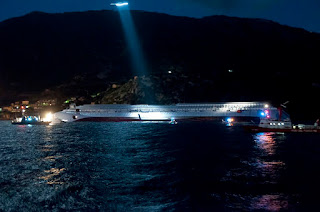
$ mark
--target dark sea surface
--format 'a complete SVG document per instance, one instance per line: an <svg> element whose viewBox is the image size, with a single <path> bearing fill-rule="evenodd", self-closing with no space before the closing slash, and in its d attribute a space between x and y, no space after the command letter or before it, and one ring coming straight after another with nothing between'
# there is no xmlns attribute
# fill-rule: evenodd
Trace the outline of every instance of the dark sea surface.
<svg viewBox="0 0 320 212"><path fill-rule="evenodd" d="M217 122L189 122L172 125L165 123L71 123L50 126L16 126L6 121L0 121L0 211L155 211L278 211L282 210L295 211L319 211L320 185L320 134L286 134L264 133L247 133L240 127L227 127Z"/></svg>

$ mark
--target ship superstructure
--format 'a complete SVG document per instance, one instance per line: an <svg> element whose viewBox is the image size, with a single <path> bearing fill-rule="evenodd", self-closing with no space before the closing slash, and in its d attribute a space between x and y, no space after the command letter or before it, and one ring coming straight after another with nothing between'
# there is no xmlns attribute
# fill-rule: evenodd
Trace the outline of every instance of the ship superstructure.
<svg viewBox="0 0 320 212"><path fill-rule="evenodd" d="M135 105L113 104L103 104L85 105L79 106L71 105L70 108L54 114L55 119L63 122L86 121L169 121L173 118L177 120L192 119L209 119L229 117L254 118L260 118L262 117L272 119L277 119L278 113L277 108L273 107L266 103L258 102L228 102L224 103L206 103L192 104L187 103L171 105Z"/></svg>

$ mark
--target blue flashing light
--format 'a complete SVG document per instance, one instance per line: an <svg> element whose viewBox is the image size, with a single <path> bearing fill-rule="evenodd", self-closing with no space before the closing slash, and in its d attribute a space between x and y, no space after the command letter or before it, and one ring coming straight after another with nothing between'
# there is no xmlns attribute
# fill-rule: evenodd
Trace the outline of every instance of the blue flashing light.
<svg viewBox="0 0 320 212"><path fill-rule="evenodd" d="M28 119L28 121L32 121L32 117L28 117L27 121Z"/></svg>
<svg viewBox="0 0 320 212"><path fill-rule="evenodd" d="M232 122L232 118L227 118L227 122L230 122L228 123Z"/></svg>
<svg viewBox="0 0 320 212"><path fill-rule="evenodd" d="M233 123L227 123L226 126L229 127L233 126Z"/></svg>
<svg viewBox="0 0 320 212"><path fill-rule="evenodd" d="M265 113L263 112L262 111L260 115L262 116L265 116Z"/></svg>

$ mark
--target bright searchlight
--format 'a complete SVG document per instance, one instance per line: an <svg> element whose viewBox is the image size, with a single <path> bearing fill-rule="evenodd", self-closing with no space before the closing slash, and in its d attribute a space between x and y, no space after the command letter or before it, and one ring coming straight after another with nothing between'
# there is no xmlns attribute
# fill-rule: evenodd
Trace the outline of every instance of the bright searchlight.
<svg viewBox="0 0 320 212"><path fill-rule="evenodd" d="M114 6L120 7L129 5L128 4L128 2L118 2L116 3L112 3L109 5Z"/></svg>
<svg viewBox="0 0 320 212"><path fill-rule="evenodd" d="M53 119L53 115L50 111L49 113L47 113L43 119L44 122L51 122Z"/></svg>

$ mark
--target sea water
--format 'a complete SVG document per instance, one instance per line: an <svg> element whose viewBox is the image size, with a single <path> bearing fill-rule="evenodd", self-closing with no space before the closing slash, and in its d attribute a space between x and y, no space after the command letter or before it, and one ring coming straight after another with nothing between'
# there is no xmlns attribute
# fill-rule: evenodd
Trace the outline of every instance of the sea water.
<svg viewBox="0 0 320 212"><path fill-rule="evenodd" d="M0 121L0 211L62 211L66 210L85 211L247 211L251 210L272 211L286 210L309 211L318 208L320 185L320 177L318 173L320 166L320 134L246 133L240 126L228 127L218 122L179 122L176 126L165 123L132 123L128 122L114 123L68 123L49 126L18 126L6 121Z"/></svg>

